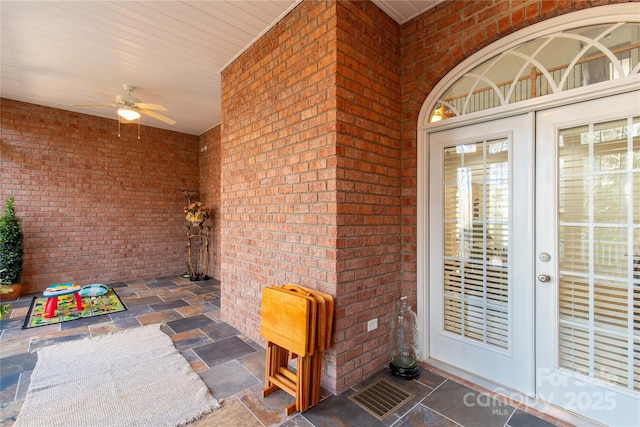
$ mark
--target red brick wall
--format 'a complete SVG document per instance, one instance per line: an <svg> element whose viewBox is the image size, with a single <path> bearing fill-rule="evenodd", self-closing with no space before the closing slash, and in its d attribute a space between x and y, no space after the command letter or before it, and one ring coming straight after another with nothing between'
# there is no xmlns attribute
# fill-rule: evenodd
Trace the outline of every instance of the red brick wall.
<svg viewBox="0 0 640 427"><path fill-rule="evenodd" d="M335 5L314 1L300 4L222 72L222 156L221 199L222 314L226 320L254 340L262 341L259 335L261 288L290 282L336 295L336 238L335 176L336 172L335 112Z"/></svg>
<svg viewBox="0 0 640 427"><path fill-rule="evenodd" d="M420 109L431 90L447 73L469 56L495 41L529 25L564 14L591 7L626 2L622 0L521 0L517 1L447 1L402 26L402 141L403 241L403 291L415 299L416 286L417 210L416 206L417 180L417 122Z"/></svg>
<svg viewBox="0 0 640 427"><path fill-rule="evenodd" d="M400 119L399 26L370 2L323 2L309 1L301 4L222 72L223 135L222 140L222 308L224 318L256 341L262 341L259 334L261 288L291 282L328 292L337 297L334 343L325 358L325 386L338 391L371 374L388 360L386 345L388 312L391 300L399 297L400 273ZM381 328L367 333L366 321L378 316Z"/></svg>
<svg viewBox="0 0 640 427"><path fill-rule="evenodd" d="M14 195L17 214L23 219L25 237L24 292L42 291L48 284L73 281L83 284L95 282L108 283L118 281L178 274L185 272L185 238L183 234L183 197L177 190L198 187L198 137L141 126L141 140L137 140L136 125L123 125L120 139L117 135L117 121L30 104L1 99L0 171L2 175L0 193L2 204L9 196Z"/></svg>
<svg viewBox="0 0 640 427"><path fill-rule="evenodd" d="M210 256L208 274L211 277L219 279L221 268L220 258L221 224L220 210L221 204L220 182L221 174L221 126L219 125L202 134L199 139L199 147L200 195L199 200L211 209L211 218L207 223L211 227L210 236Z"/></svg>
<svg viewBox="0 0 640 427"><path fill-rule="evenodd" d="M338 1L337 8L337 135L338 158L336 187L337 191L338 258L337 271L338 310L336 314L336 328L335 349L338 359L336 389L341 390L370 375L389 362L387 346L389 315L400 295L401 267L401 188L400 113L401 109L400 60L400 26L370 2L356 2ZM378 318L379 328L367 333L367 321Z"/></svg>

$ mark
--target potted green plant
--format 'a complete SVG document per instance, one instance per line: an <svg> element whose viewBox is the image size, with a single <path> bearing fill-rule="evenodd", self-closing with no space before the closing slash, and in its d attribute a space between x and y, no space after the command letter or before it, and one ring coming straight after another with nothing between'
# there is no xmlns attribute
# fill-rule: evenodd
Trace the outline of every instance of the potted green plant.
<svg viewBox="0 0 640 427"><path fill-rule="evenodd" d="M8 313L8 309L10 305L11 304L1 304L0 307L0 319L2 319L3 315L7 313Z"/></svg>
<svg viewBox="0 0 640 427"><path fill-rule="evenodd" d="M9 282L5 280L2 276L2 274L6 270L0 270L0 293L3 293L6 289L8 293L12 291L10 287L3 285L9 285ZM6 303L2 304L0 304L0 319L2 319L3 315L7 313L8 313L10 304Z"/></svg>
<svg viewBox="0 0 640 427"><path fill-rule="evenodd" d="M0 219L0 300L13 300L19 297L21 290L20 280L23 272L23 256L24 254L22 221L15 215L14 198L10 197L5 203L4 211Z"/></svg>

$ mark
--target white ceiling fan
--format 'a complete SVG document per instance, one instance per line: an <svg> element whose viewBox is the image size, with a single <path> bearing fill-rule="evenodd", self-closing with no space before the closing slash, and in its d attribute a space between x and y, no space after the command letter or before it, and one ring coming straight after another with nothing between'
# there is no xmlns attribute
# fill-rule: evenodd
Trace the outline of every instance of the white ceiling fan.
<svg viewBox="0 0 640 427"><path fill-rule="evenodd" d="M114 103L71 104L74 106L108 106L117 107L117 114L124 119L128 121L136 120L143 114L172 125L177 122L152 110L163 111L168 111L163 105L142 103L141 100L135 97L131 94L137 87L124 83L123 88L127 91L127 95L118 95L114 97L100 92L95 91L93 92L109 99Z"/></svg>

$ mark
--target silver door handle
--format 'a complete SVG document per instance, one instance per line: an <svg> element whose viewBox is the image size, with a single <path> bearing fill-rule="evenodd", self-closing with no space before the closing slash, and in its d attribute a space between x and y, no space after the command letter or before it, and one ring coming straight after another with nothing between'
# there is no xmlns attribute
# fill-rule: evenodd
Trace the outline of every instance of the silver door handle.
<svg viewBox="0 0 640 427"><path fill-rule="evenodd" d="M547 274L539 274L537 277L538 281L541 282L545 283L550 281L551 279L549 275Z"/></svg>

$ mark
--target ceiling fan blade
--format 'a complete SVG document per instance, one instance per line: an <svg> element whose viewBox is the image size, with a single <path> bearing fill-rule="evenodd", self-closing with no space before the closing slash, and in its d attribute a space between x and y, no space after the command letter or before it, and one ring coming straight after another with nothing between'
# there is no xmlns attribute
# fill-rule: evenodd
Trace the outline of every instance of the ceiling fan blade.
<svg viewBox="0 0 640 427"><path fill-rule="evenodd" d="M135 103L135 106L142 109L154 110L165 111L169 111L164 106L157 104L139 103Z"/></svg>
<svg viewBox="0 0 640 427"><path fill-rule="evenodd" d="M142 109L138 110L144 114L157 119L166 123L172 125L176 123L176 121L160 114L154 112L150 110Z"/></svg>
<svg viewBox="0 0 640 427"><path fill-rule="evenodd" d="M71 104L71 106L108 106L113 107L117 106L115 104L99 103L93 103L89 104Z"/></svg>
<svg viewBox="0 0 640 427"><path fill-rule="evenodd" d="M104 97L111 100L112 101L116 103L119 103L118 99L116 97L96 91L92 90L92 92Z"/></svg>

